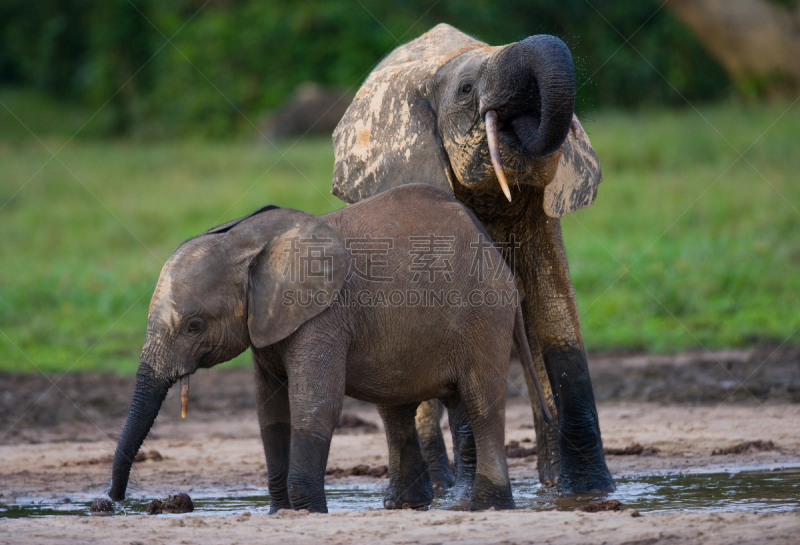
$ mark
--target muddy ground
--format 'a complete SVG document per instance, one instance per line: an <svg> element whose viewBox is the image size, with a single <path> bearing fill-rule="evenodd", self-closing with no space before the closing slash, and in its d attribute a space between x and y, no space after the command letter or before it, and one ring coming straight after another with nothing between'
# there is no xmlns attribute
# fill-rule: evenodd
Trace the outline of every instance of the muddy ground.
<svg viewBox="0 0 800 545"><path fill-rule="evenodd" d="M643 448L642 455L610 455L606 458L613 475L640 475L668 471L715 471L731 466L800 465L800 350L764 348L748 350L662 356L627 354L594 355L590 359L605 447L619 450L638 442ZM295 513L226 517L194 516L163 516L65 517L17 520L0 519L0 543L244 543L277 540L287 543L444 543L530 542L579 543L743 543L747 542L796 543L800 522L799 513L647 513L635 518L631 510L603 513L513 511L474 513L433 510L425 512L390 512L378 510L314 515ZM14 497L60 498L72 494L102 495L109 480L110 460L133 388L132 378L109 375L73 374L62 377L2 374L0 378L0 503L14 501ZM251 370L219 368L193 376L189 415L181 421L177 391L171 392L143 450L151 455L137 465L131 492L136 496L156 498L183 491L261 487L267 484L255 410ZM329 463L329 483L386 483L386 478L349 474L356 465L379 468L388 461L380 419L372 406L348 400L344 412L349 416L334 436ZM535 437L518 365L512 364L509 375L506 442L517 441L527 447ZM511 477L516 480L536 478L536 456L509 459ZM735 454L711 455L745 441L773 442L765 451L754 447Z"/></svg>

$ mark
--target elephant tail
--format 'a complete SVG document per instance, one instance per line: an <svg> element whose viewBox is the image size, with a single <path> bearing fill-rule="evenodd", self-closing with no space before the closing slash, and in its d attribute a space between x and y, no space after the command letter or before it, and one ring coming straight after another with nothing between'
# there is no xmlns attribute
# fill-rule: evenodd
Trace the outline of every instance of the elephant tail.
<svg viewBox="0 0 800 545"><path fill-rule="evenodd" d="M533 363L529 345L524 325L521 305L518 305L516 310L515 325L515 334L519 350L523 365L528 369L536 388L540 406L544 418L548 425L553 425L553 418L545 399L544 393Z"/></svg>

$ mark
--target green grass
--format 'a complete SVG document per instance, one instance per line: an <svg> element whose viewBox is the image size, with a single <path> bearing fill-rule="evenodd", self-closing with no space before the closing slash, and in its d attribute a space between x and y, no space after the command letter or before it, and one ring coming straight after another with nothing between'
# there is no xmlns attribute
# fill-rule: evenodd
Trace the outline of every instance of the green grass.
<svg viewBox="0 0 800 545"><path fill-rule="evenodd" d="M53 151L59 150L92 113L53 105L28 93L0 90L0 307L0 368L23 371L110 370L127 373L136 368L145 330L149 300L163 262L180 243L211 226L245 214L268 202L321 214L343 205L329 193L333 156L329 138L276 149L252 142L162 141L100 141L81 133L53 157L2 105L9 107ZM605 167L596 205L564 218L563 226L588 349L633 348L666 351L701 345L711 347L742 345L765 339L800 343L800 188L796 181L800 166L800 105L794 106L772 125L788 105L742 107L726 105L701 108L710 125L694 110L599 114L583 121ZM744 156L758 172L736 153L724 138L742 152L754 143Z"/></svg>
<svg viewBox="0 0 800 545"><path fill-rule="evenodd" d="M744 107L730 104L692 109L631 114L605 113L585 125L603 165L604 175L595 204L562 220L586 346L591 349L632 348L663 351L702 346L710 348L745 345L760 341L800 343L800 161L800 104Z"/></svg>

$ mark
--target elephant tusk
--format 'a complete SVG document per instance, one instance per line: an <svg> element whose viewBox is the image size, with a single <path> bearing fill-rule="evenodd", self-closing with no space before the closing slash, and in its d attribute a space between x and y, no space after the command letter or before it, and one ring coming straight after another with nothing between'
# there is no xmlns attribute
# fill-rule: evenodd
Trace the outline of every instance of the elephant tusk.
<svg viewBox="0 0 800 545"><path fill-rule="evenodd" d="M504 174L502 161L497 133L497 116L496 112L492 110L487 110L485 117L487 138L491 161L502 190L509 202L512 200L510 191Z"/></svg>
<svg viewBox="0 0 800 545"><path fill-rule="evenodd" d="M573 114L573 116L571 122L571 129L575 138L578 138L579 134L583 131L582 127L577 117Z"/></svg>
<svg viewBox="0 0 800 545"><path fill-rule="evenodd" d="M187 413L189 397L189 375L185 375L180 378L181 390L181 414L182 418L185 418Z"/></svg>

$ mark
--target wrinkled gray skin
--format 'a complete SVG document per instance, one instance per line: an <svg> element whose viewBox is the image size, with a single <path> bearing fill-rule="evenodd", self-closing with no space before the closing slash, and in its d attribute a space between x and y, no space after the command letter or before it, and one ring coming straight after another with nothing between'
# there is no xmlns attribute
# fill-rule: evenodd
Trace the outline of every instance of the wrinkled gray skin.
<svg viewBox="0 0 800 545"><path fill-rule="evenodd" d="M565 214L592 203L601 177L598 160L573 112L576 92L572 56L564 43L551 36L536 36L502 47L490 47L443 23L387 56L369 76L334 133L336 159L332 192L350 204L405 183L428 183L450 192L476 215L497 243L510 242L519 246L505 256L515 273L522 298L522 310L537 373L543 381L546 400L556 415L558 427L545 425L531 377L526 373L535 419L540 480L548 486L557 483L564 492L613 491L614 485L604 459L600 430L559 220ZM447 488L454 482L438 423L440 414L434 401L420 407L417 424L436 487ZM469 494L475 459L466 418L451 412L450 421L454 436L457 494ZM490 159L486 118L491 110L497 115L499 150L512 199L509 203L499 185L497 172Z"/></svg>
<svg viewBox="0 0 800 545"><path fill-rule="evenodd" d="M515 323L523 332L513 275L491 245L481 256L498 273L479 276L473 267L474 245L486 240L485 233L470 212L445 192L425 184L400 187L319 218L299 211L268 208L212 230L183 244L165 264L153 297L132 406L116 450L109 496L116 501L124 499L132 462L153 423L170 386L186 376L232 358L252 346L257 388L258 415L268 468L272 512L285 507L325 513L324 477L331 438L346 395L377 404L385 425L390 454L390 484L384 504L387 508L418 507L431 503L433 492L414 422L419 402L438 398L447 408L467 415L472 426L477 457L475 485L468 507L474 509L514 507L504 453L504 398L505 376ZM410 236L449 238L449 281L440 273L413 278L419 264ZM427 304L384 304L393 292L408 293L408 289L456 292L464 302L472 292L506 294L506 305L463 305L448 298ZM307 253L292 254L292 239L317 239L315 246L327 260L323 275L294 276ZM366 235L392 241L385 255L376 256L368 272L364 257L345 247ZM330 294L339 289L349 296L339 300L304 298L307 291Z"/></svg>

